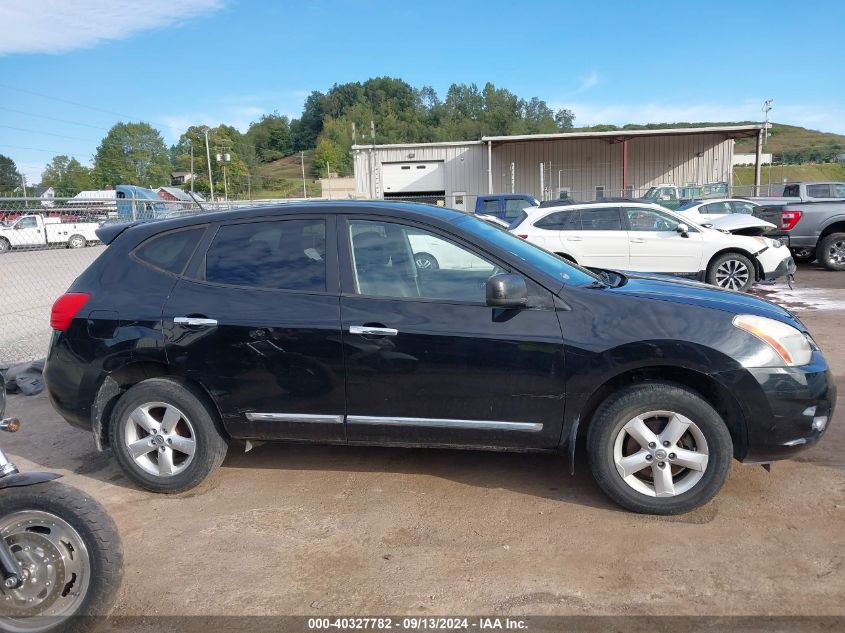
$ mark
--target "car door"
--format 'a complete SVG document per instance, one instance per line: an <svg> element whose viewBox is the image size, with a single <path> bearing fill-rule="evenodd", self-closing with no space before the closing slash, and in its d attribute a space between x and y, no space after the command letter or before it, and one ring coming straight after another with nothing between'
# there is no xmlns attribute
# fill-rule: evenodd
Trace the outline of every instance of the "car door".
<svg viewBox="0 0 845 633"><path fill-rule="evenodd" d="M344 442L345 395L334 215L307 214L292 216L226 222L211 227L183 277L175 285L164 307L163 322L167 359L173 370L202 384L215 401L227 430L233 437Z"/></svg>
<svg viewBox="0 0 845 633"><path fill-rule="evenodd" d="M677 229L681 221L668 213L648 207L632 207L624 207L624 214L628 227L630 242L630 268L634 271L689 274L701 271L703 251L702 234L692 226L684 233L680 233Z"/></svg>
<svg viewBox="0 0 845 633"><path fill-rule="evenodd" d="M532 230L528 237L529 241L555 253L569 255L580 263L584 257L583 247L584 241L580 233L581 227L580 209L564 209L552 211L534 221L531 225Z"/></svg>
<svg viewBox="0 0 845 633"><path fill-rule="evenodd" d="M572 232L563 237L565 242L576 246L580 253L576 258L579 264L612 269L626 269L630 267L628 233L624 228L619 205L594 205L580 208L581 230Z"/></svg>
<svg viewBox="0 0 845 633"><path fill-rule="evenodd" d="M341 315L346 364L348 442L493 447L552 448L559 444L564 401L563 347L551 293L528 279L532 309L507 310L486 306L485 285L489 276L509 269L506 265L437 230L400 219L350 215L339 228L342 278ZM439 240L438 251L454 251L445 261L460 262L454 267L445 264L436 269L417 269L413 244Z"/></svg>
<svg viewBox="0 0 845 633"><path fill-rule="evenodd" d="M16 223L10 236L12 246L21 247L37 246L46 244L46 238L44 234L43 223L34 215L23 217Z"/></svg>

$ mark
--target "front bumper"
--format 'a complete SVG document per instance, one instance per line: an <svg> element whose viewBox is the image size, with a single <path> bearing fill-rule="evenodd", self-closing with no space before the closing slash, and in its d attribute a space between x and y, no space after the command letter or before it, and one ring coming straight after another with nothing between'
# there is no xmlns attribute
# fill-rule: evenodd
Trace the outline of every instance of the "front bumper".
<svg viewBox="0 0 845 633"><path fill-rule="evenodd" d="M735 386L743 395L740 404L746 423L745 445L737 457L744 463L764 463L788 458L818 441L827 429L833 416L836 399L836 387L824 357L815 351L810 364L799 367L752 368L745 370L742 379L734 375Z"/></svg>
<svg viewBox="0 0 845 633"><path fill-rule="evenodd" d="M794 274L797 267L788 249L780 248L775 251L786 251L787 255L780 260L773 268L768 268L761 259L762 274L761 276L763 280L773 280L788 275Z"/></svg>

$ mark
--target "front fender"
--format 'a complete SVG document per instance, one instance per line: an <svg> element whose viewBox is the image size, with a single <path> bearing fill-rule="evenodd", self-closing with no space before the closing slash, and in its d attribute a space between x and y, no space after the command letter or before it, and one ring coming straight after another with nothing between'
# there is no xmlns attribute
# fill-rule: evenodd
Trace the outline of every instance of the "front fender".
<svg viewBox="0 0 845 633"><path fill-rule="evenodd" d="M0 478L0 489L30 486L58 479L63 476L57 473L39 472L27 472L25 473L16 473Z"/></svg>

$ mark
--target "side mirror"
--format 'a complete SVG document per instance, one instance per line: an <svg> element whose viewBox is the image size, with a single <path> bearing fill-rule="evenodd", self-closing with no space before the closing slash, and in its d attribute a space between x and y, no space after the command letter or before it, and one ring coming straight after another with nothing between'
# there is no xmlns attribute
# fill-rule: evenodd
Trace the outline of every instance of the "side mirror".
<svg viewBox="0 0 845 633"><path fill-rule="evenodd" d="M490 277L486 283L486 302L488 306L492 306L504 308L517 308L526 306L528 301L528 292L526 283L523 277L517 274L509 273L502 273Z"/></svg>
<svg viewBox="0 0 845 633"><path fill-rule="evenodd" d="M683 237L688 237L689 227L687 224L683 223L679 223L676 228L676 231Z"/></svg>

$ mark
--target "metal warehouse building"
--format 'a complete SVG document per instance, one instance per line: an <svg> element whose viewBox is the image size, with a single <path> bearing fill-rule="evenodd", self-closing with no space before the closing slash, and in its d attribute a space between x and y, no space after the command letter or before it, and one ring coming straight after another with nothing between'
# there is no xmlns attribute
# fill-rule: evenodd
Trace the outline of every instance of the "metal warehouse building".
<svg viewBox="0 0 845 633"><path fill-rule="evenodd" d="M763 124L687 128L483 137L480 141L382 145L356 145L352 147L357 194L370 198L419 199L469 211L473 209L476 196L492 193L530 193L541 199L567 197L584 200L615 196L636 196L649 187L664 183L680 185L727 182L731 185L734 139L746 137L757 137L757 164L755 184L759 185Z"/></svg>

